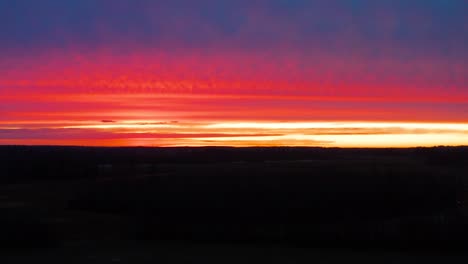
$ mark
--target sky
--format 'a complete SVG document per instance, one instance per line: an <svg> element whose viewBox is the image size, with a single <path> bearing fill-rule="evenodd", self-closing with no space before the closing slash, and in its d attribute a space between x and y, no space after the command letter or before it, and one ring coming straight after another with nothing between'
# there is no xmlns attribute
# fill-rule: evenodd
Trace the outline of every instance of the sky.
<svg viewBox="0 0 468 264"><path fill-rule="evenodd" d="M453 145L468 145L468 1L462 0L176 0L159 1L139 0L0 0L0 144L44 145L127 146L307 146L342 147L403 147Z"/></svg>

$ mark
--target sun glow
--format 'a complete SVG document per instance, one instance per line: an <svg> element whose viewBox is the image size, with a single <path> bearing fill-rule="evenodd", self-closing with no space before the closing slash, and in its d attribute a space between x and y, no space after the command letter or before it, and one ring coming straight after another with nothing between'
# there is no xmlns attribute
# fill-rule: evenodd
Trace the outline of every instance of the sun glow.
<svg viewBox="0 0 468 264"><path fill-rule="evenodd" d="M25 144L77 144L110 146L119 145L142 146L291 146L361 147L406 147L448 145L468 145L468 123L382 122L362 122L354 121L314 122L228 121L207 122L203 121L158 121L148 120L109 120L80 122L70 125L60 125L57 121L41 124L34 128L25 128L33 125L19 122L14 126L8 126L0 123L1 128L0 143Z"/></svg>
<svg viewBox="0 0 468 264"><path fill-rule="evenodd" d="M343 122L242 122L220 123L212 124L205 126L208 128L215 128L236 129L240 128L245 129L297 129L320 128L389 128L387 129L398 127L396 128L417 129L431 129L458 130L468 132L468 124L458 123L428 123L406 122L353 122L345 121Z"/></svg>

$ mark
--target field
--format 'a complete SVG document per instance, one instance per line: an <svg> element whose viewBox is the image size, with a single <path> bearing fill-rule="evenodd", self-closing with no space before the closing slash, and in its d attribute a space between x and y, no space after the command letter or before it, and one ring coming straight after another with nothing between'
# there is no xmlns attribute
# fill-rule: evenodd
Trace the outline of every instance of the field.
<svg viewBox="0 0 468 264"><path fill-rule="evenodd" d="M463 253L467 245L468 226L466 185L468 174L468 148L359 149L280 148L102 148L0 146L2 179L0 187L1 239L6 263L27 263L39 259L60 263L104 263L116 261L132 263L145 263L156 260L179 263L194 261L234 263L263 259L270 263L322 261L326 263L359 260L364 263L388 263L423 260L428 263L435 260L454 261Z"/></svg>

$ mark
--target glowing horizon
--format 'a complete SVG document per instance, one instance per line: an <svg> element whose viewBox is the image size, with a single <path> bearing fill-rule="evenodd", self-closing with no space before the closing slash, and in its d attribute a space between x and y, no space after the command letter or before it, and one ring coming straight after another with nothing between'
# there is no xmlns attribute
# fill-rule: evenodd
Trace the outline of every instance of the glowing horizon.
<svg viewBox="0 0 468 264"><path fill-rule="evenodd" d="M91 122L83 121L73 125L69 124L65 125L57 121L49 122L45 121L35 128L28 128L31 124L18 124L8 127L0 122L1 144L42 145L78 145L101 146L232 146L236 147L257 146L311 146L334 147L414 147L449 146L465 145L468 140L468 124L464 123L381 122L355 122L351 121L337 122L231 122L214 122L208 123L199 121L190 123L176 121L156 122L149 120L123 120L119 121L103 120L99 122ZM25 135L30 136L25 140Z"/></svg>

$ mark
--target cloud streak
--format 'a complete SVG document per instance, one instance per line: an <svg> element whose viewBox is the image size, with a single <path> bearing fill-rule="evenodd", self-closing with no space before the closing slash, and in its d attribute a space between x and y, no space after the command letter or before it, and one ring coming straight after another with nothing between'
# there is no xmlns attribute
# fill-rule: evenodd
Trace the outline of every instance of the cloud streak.
<svg viewBox="0 0 468 264"><path fill-rule="evenodd" d="M462 144L468 140L468 125L456 123L393 123L359 122L280 122L273 123L243 122L217 123L151 122L126 121L122 122L102 124L98 122L58 128L26 128L30 126L11 128L0 124L0 142L9 142L13 144L58 144L84 142L89 145L112 146L116 144L132 145L199 146L205 145L226 146L268 146L277 145L304 146L368 146L386 146L390 145L399 147L414 143L418 146L430 146L434 143L430 139L437 138L439 144Z"/></svg>

